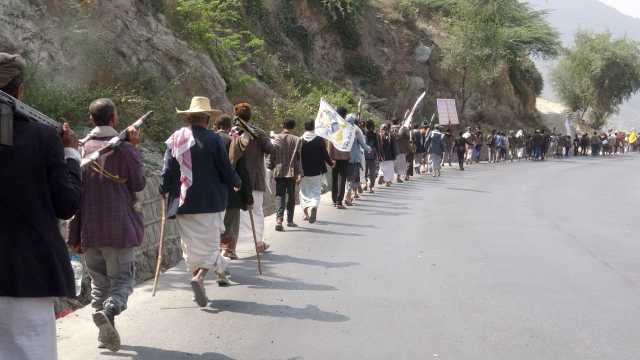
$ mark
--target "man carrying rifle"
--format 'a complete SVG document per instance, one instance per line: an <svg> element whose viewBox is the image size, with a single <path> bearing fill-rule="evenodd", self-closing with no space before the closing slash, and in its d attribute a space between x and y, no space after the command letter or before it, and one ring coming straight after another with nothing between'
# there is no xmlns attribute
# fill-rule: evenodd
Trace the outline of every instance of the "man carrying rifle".
<svg viewBox="0 0 640 360"><path fill-rule="evenodd" d="M267 181L265 175L265 156L269 156L274 150L274 147L266 133L256 127L248 137L249 141L243 149L243 153L246 163L246 167L249 173L250 187L252 191L252 195L254 203L253 208L253 214L258 251L263 252L269 248L269 244L264 241L264 217L263 206L264 194L267 189ZM241 216L239 240L241 242L250 243L254 241L251 220L248 212L241 212ZM239 103L234 106L235 114L239 122L251 125L252 112L251 107L248 103ZM244 134L248 130L241 126Z"/></svg>
<svg viewBox="0 0 640 360"><path fill-rule="evenodd" d="M112 151L101 156L95 161L82 169L82 193L80 210L71 223L69 234L69 244L79 252L84 252L86 265L92 281L92 305L94 309L93 320L99 330L98 347L116 351L120 350L120 338L115 326L115 317L127 308L128 297L132 293L135 280L135 248L142 244L144 230L142 211L138 204L136 193L142 191L146 185L140 151L135 147L140 143L138 131L132 127L127 130L128 142L124 142ZM119 135L115 128L118 123L118 115L116 107L111 99L97 99L90 104L89 111L91 120L95 126L84 141L82 156L86 157L106 146L110 140Z"/></svg>
<svg viewBox="0 0 640 360"><path fill-rule="evenodd" d="M54 306L54 297L75 297L74 279L66 246L59 231L58 220L70 218L77 211L80 201L80 177L78 141L68 124L63 126L62 139L56 128L40 124L0 102L2 110L3 121L11 121L14 130L8 135L14 146L0 145L0 258L0 359L23 360L57 360ZM20 56L0 52L0 90L19 101L24 93L23 83L25 62Z"/></svg>

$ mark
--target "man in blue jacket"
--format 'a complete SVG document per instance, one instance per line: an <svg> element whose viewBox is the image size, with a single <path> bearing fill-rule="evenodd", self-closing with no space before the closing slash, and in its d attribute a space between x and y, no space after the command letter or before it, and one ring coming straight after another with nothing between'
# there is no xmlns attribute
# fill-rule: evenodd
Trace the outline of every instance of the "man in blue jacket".
<svg viewBox="0 0 640 360"><path fill-rule="evenodd" d="M213 269L217 276L219 284L226 282L225 270L227 262L219 250L220 236L224 229L223 216L228 200L228 189L240 190L241 180L232 167L224 144L220 136L208 129L209 119L220 110L211 109L209 99L204 97L193 97L190 109L177 112L184 116L186 126L173 133L166 143L168 147L162 176L161 193L178 199L177 221L180 231L184 258L187 266L193 275L191 284L197 304L202 307L206 306L208 301L204 286L204 279L209 269Z"/></svg>
<svg viewBox="0 0 640 360"><path fill-rule="evenodd" d="M65 123L62 140L54 128L33 123L14 112L13 146L0 146L0 225L0 359L23 360L57 360L54 297L75 297L74 279L67 248L59 230L58 219L68 219L77 212L80 202L80 177L78 141L69 126ZM20 100L24 93L23 83L25 62L20 56L0 52L0 90Z"/></svg>

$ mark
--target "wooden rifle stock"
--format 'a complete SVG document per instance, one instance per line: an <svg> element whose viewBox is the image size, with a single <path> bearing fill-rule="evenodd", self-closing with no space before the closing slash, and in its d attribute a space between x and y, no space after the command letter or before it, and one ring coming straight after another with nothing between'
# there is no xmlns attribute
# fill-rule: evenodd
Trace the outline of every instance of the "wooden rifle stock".
<svg viewBox="0 0 640 360"><path fill-rule="evenodd" d="M268 137L267 133L262 129L241 119L241 118L237 116L236 115L235 120L238 126L249 134L253 139L257 139L261 137Z"/></svg>
<svg viewBox="0 0 640 360"><path fill-rule="evenodd" d="M59 123L35 109L27 105L4 91L0 90L0 145L13 146L13 124L15 113L29 120L48 126L54 127L61 136L62 132L62 124Z"/></svg>

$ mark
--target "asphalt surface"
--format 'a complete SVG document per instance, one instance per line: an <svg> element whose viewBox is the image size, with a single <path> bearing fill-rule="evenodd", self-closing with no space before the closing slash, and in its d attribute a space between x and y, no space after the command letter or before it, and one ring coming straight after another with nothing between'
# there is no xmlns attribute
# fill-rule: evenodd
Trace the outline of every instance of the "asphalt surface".
<svg viewBox="0 0 640 360"><path fill-rule="evenodd" d="M640 243L637 212L640 201L640 156L627 155L609 159L587 159L472 166L466 172L446 171L440 180L424 177L367 195L350 210L336 210L325 202L319 213L319 222L282 233L266 232L273 251L265 256L265 276L257 276L249 245L242 244L241 260L230 267L236 286L219 289L213 281L208 284L209 308L201 309L193 304L187 275L180 266L162 275L158 296L151 298L149 283L136 289L127 311L116 320L124 343L122 352L115 354L95 348L97 332L91 322L89 309L82 310L58 322L60 360L117 359L173 360L178 359L472 359L539 360L640 359Z"/></svg>

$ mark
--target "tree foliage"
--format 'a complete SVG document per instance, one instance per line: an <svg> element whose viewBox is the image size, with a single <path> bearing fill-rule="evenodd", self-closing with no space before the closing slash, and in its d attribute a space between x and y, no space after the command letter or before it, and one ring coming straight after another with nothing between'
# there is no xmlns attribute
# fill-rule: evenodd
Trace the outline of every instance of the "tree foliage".
<svg viewBox="0 0 640 360"><path fill-rule="evenodd" d="M196 46L208 52L221 71L224 78L233 88L245 86L252 79L240 75L240 67L250 61L256 61L266 55L264 40L254 34L248 27L243 18L244 8L241 0L177 0L174 15L175 28L181 31L183 36L187 37Z"/></svg>
<svg viewBox="0 0 640 360"><path fill-rule="evenodd" d="M618 112L621 105L640 89L640 43L624 38L614 39L611 33L606 32L598 34L587 32L578 32L575 37L575 45L572 49L568 49L552 73L552 81L556 92L567 106L575 112L580 112L582 120L587 116L591 122L592 127L599 128L605 125L608 117Z"/></svg>
<svg viewBox="0 0 640 360"><path fill-rule="evenodd" d="M443 63L446 69L462 73L458 96L462 113L469 96L468 91L474 84L489 83L498 77L505 67L518 67L529 70L529 57L555 57L560 49L558 34L545 20L546 12L535 10L519 0L458 0L448 2L450 8L441 10L445 17L447 37L442 45Z"/></svg>
<svg viewBox="0 0 640 360"><path fill-rule="evenodd" d="M319 0L328 12L329 11L334 18L343 17L352 15L356 17L359 16L362 9L368 2L368 0Z"/></svg>

